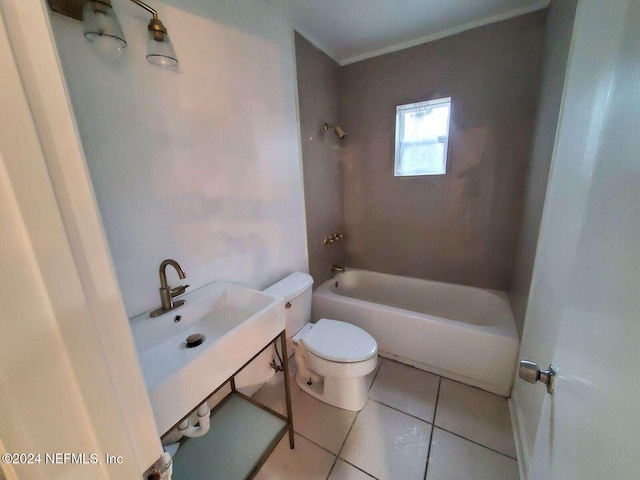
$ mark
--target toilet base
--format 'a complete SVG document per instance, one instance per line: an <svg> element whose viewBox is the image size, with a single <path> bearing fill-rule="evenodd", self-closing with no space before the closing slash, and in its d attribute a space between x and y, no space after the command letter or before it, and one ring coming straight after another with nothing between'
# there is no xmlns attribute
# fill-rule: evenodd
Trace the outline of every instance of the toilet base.
<svg viewBox="0 0 640 480"><path fill-rule="evenodd" d="M303 391L323 402L345 410L356 411L362 410L367 402L368 396L368 387L366 377L362 376L353 378L337 378L316 376L318 380L313 381L311 385L308 385L309 378L304 378L299 371L296 375L296 382Z"/></svg>

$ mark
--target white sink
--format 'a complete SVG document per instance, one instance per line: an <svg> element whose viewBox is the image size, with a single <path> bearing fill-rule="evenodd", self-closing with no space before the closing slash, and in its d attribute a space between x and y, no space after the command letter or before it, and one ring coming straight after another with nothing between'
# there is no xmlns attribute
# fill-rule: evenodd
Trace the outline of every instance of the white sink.
<svg viewBox="0 0 640 480"><path fill-rule="evenodd" d="M131 325L140 363L151 399L159 434L165 433L241 367L285 328L284 309L284 300L266 293L222 282L215 282L179 298L186 300L184 305L153 319L146 313L132 319ZM204 335L204 342L195 348L186 348L186 338L195 333Z"/></svg>

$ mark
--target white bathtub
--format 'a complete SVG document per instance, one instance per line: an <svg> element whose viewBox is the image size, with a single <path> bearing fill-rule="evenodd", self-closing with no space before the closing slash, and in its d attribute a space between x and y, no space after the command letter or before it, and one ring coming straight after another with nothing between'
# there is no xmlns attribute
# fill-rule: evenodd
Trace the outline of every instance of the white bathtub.
<svg viewBox="0 0 640 480"><path fill-rule="evenodd" d="M313 319L328 318L345 321L359 326L369 332L377 341L381 355L506 397L510 396L517 360L519 339L508 300L504 292L352 269L348 269L318 287L313 294Z"/></svg>

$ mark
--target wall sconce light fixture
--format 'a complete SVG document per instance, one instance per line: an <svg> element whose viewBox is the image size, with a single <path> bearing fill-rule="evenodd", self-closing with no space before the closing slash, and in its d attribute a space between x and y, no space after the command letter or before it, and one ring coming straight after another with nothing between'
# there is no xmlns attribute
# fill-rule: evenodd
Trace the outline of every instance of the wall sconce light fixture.
<svg viewBox="0 0 640 480"><path fill-rule="evenodd" d="M127 42L112 5L112 0L48 0L52 10L83 21L85 38L92 42L116 43L119 50L126 48ZM174 66L178 64L177 56L174 49L166 28L159 18L156 10L140 0L130 0L153 15L148 25L149 39L146 58L151 63L162 66Z"/></svg>
<svg viewBox="0 0 640 480"><path fill-rule="evenodd" d="M126 48L127 44L125 37L117 17L112 7L111 0L90 0L85 3L83 10L82 18L84 26L84 35L86 39L92 42L116 42L118 49Z"/></svg>
<svg viewBox="0 0 640 480"><path fill-rule="evenodd" d="M165 26L159 19L156 11L140 0L130 0L151 13L153 17L148 24L149 40L146 57L148 61L154 64L162 66L174 66L178 64L177 57Z"/></svg>

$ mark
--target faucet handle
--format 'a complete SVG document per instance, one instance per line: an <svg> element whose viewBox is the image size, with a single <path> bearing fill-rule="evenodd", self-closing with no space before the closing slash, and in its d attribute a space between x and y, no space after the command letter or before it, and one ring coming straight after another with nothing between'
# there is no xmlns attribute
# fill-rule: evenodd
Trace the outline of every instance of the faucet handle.
<svg viewBox="0 0 640 480"><path fill-rule="evenodd" d="M190 283L185 285L179 286L171 289L170 292L171 297L174 297L179 295L184 294L187 288L190 287Z"/></svg>

